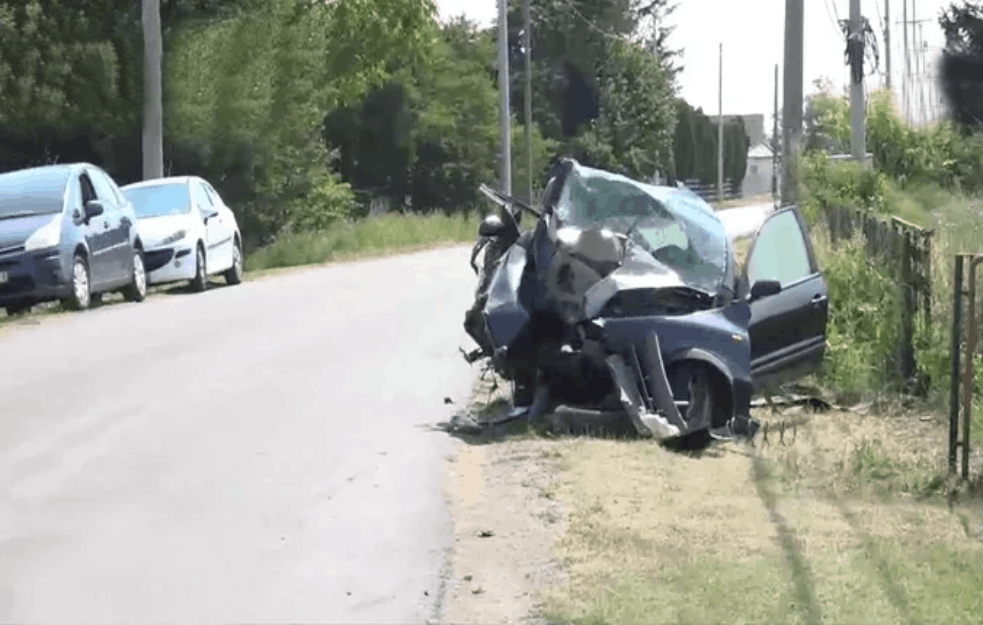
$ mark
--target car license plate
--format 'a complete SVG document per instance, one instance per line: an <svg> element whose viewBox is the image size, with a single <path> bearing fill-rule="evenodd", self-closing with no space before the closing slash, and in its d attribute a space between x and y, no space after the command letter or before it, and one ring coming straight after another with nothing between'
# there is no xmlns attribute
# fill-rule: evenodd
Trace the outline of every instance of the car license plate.
<svg viewBox="0 0 983 625"><path fill-rule="evenodd" d="M7 272L0 272L0 284L3 284L9 281L9 273Z"/></svg>

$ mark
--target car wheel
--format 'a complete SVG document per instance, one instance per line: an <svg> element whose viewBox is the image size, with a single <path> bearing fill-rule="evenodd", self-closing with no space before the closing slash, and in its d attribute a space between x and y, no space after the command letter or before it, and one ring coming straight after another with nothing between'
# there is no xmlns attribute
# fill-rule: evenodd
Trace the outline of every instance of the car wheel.
<svg viewBox="0 0 983 625"><path fill-rule="evenodd" d="M62 302L65 307L74 310L83 310L89 308L91 301L91 295L90 272L86 259L81 255L77 254L74 258L73 262L71 278L71 294L66 298Z"/></svg>
<svg viewBox="0 0 983 625"><path fill-rule="evenodd" d="M236 285L242 282L243 268L243 258L241 245L237 237L233 245L233 265L225 272L224 276L227 284L232 285Z"/></svg>
<svg viewBox="0 0 983 625"><path fill-rule="evenodd" d="M8 316L12 316L20 314L31 309L31 304L11 304L4 307Z"/></svg>
<svg viewBox="0 0 983 625"><path fill-rule="evenodd" d="M208 278L206 262L206 256L203 248L200 244L196 246L196 273L194 278L191 283L192 290L196 292L201 292L206 290L208 285Z"/></svg>
<svg viewBox="0 0 983 625"><path fill-rule="evenodd" d="M683 418L687 423L703 423L704 427L697 430L692 430L691 434L699 438L709 437L709 429L717 425L714 421L719 402L715 391L716 387L709 368L702 363L689 361L681 363L673 369L670 382L674 398L677 402L686 402L685 408L680 410Z"/></svg>
<svg viewBox="0 0 983 625"><path fill-rule="evenodd" d="M141 249L138 248L134 250L133 261L133 268L132 281L124 291L124 296L127 301L134 302L141 302L146 298L147 290L147 277L143 260L143 254Z"/></svg>

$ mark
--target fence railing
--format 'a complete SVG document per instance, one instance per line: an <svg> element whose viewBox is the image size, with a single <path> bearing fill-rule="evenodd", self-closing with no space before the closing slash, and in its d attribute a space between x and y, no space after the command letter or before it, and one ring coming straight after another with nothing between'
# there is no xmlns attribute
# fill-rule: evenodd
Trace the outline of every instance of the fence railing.
<svg viewBox="0 0 983 625"><path fill-rule="evenodd" d="M710 202L715 201L719 198L716 184L704 184L697 180L683 180L683 184L698 195L705 201ZM742 197L742 188L740 184L729 180L724 180L724 200L738 199Z"/></svg>
<svg viewBox="0 0 983 625"><path fill-rule="evenodd" d="M899 347L899 372L907 384L915 384L917 370L914 351L914 319L920 311L926 323L931 323L931 243L934 230L927 230L897 217L883 217L866 210L841 207L827 207L825 215L832 245L834 249L840 239L851 238L856 230L862 231L867 257L877 258L889 264L896 272L900 291L901 327L901 343Z"/></svg>

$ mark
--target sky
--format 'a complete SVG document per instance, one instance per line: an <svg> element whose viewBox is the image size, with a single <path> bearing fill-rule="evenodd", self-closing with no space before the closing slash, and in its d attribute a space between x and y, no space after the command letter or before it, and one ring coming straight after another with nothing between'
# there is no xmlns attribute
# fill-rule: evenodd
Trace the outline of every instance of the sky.
<svg viewBox="0 0 983 625"><path fill-rule="evenodd" d="M702 107L706 114L718 114L719 44L723 44L723 82L722 95L724 115L764 113L770 127L774 103L774 66L779 65L779 87L781 91L784 29L784 0L680 0L678 7L668 20L676 27L669 39L670 48L684 48L681 64L685 67L679 78L680 96L695 107ZM830 78L839 88L848 85L849 75L844 60L845 41L834 20L849 18L849 0L804 0L804 91L806 95L814 91L813 82L823 77ZM928 47L925 54L927 73L931 73L944 41L937 19L941 9L949 5L951 0L888 0L890 13L892 89L901 99L904 72L903 9L907 2L909 20L916 19L927 20L919 26L909 26L909 47L914 48L914 29L920 29L918 36ZM462 14L484 26L490 26L497 15L497 0L435 0L442 19ZM861 15L868 18L876 33L880 57L879 72L866 78L867 89L875 89L884 86L885 71L884 20L886 0L861 0ZM921 82L926 101L930 101L929 86L933 81L926 77ZM918 101L912 97L912 119L918 123ZM911 93L918 94L918 82L912 77ZM913 56L910 66L913 75L915 62ZM779 90L779 109L782 105L782 96Z"/></svg>

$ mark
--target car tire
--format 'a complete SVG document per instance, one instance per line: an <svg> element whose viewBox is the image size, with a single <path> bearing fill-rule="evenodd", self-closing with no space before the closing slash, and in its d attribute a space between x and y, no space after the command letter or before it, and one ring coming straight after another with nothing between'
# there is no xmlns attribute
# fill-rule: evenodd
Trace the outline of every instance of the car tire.
<svg viewBox="0 0 983 625"><path fill-rule="evenodd" d="M686 438L696 441L709 441L710 429L715 426L714 419L718 412L719 399L716 394L716 387L708 366L701 362L686 361L673 368L670 380L674 400L688 402L686 409L682 411L682 417L686 422L697 421L702 421L706 423L707 427L697 430L693 430Z"/></svg>
<svg viewBox="0 0 983 625"><path fill-rule="evenodd" d="M103 293L91 293L90 296L90 303L89 307L92 308L102 305L103 301Z"/></svg>
<svg viewBox="0 0 983 625"><path fill-rule="evenodd" d="M195 276L191 282L191 287L194 292L202 292L206 290L208 286L207 261L203 246L199 243L196 247L196 271Z"/></svg>
<svg viewBox="0 0 983 625"><path fill-rule="evenodd" d="M70 283L71 287L71 291L70 295L62 300L62 304L68 309L77 311L84 310L90 307L92 294L91 289L90 271L87 261L84 256L80 254L76 254L73 260Z"/></svg>
<svg viewBox="0 0 983 625"><path fill-rule="evenodd" d="M241 245L237 236L233 243L233 265L225 272L224 277L227 284L232 285L236 285L242 283L243 269L243 257Z"/></svg>
<svg viewBox="0 0 983 625"><path fill-rule="evenodd" d="M8 318L22 313L28 311L32 308L32 304L12 304L5 306L5 308Z"/></svg>
<svg viewBox="0 0 983 625"><path fill-rule="evenodd" d="M123 292L124 298L130 302L141 302L146 298L147 292L147 277L143 257L143 251L139 248L135 248L133 254L133 269L130 283Z"/></svg>

